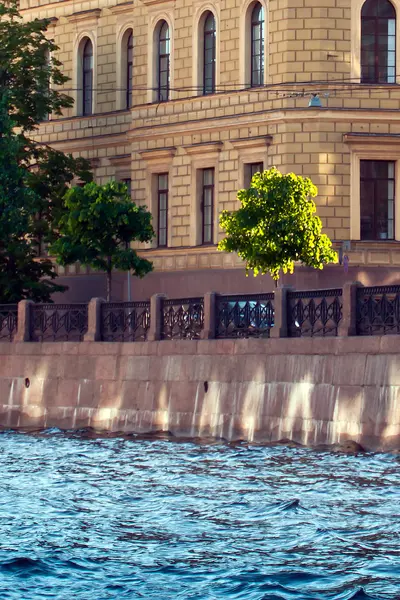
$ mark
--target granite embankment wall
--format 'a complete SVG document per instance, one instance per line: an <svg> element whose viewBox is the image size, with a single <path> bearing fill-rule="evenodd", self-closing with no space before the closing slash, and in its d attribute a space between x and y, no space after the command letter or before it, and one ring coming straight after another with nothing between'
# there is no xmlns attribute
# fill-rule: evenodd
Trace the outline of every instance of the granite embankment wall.
<svg viewBox="0 0 400 600"><path fill-rule="evenodd" d="M287 438L309 445L338 443L350 438L372 449L400 449L400 342L397 336L382 337L246 340L173 341L122 343L85 342L77 343L0 343L0 424L2 428L34 429L47 427L72 428L92 427L101 430L131 432L169 431L176 436L215 436L230 440L271 441Z"/></svg>

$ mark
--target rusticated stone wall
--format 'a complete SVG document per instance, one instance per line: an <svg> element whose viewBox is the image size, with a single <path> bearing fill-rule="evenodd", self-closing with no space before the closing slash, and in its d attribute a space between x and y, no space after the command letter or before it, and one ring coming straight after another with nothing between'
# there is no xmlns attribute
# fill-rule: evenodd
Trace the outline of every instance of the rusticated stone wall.
<svg viewBox="0 0 400 600"><path fill-rule="evenodd" d="M400 448L400 359L398 336L366 338L231 340L139 342L133 343L0 343L0 427L34 429L48 427L73 428L92 427L99 430L134 432L168 431L178 436L210 436L253 441L272 441L288 438L308 445L340 443L350 438L372 449Z"/></svg>

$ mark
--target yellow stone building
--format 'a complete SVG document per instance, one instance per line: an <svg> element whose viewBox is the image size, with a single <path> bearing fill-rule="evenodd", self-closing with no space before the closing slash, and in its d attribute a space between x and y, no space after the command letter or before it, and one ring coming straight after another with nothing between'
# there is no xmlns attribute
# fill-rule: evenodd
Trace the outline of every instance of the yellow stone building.
<svg viewBox="0 0 400 600"><path fill-rule="evenodd" d="M269 277L245 278L242 263L234 256L217 252L219 212L237 207L236 191L249 183L252 172L275 165L280 170L310 176L320 191L316 203L326 231L349 262L316 272L300 268L290 281L296 288L333 287L357 278L366 284L398 283L400 222L400 68L395 67L400 55L400 0L146 0L137 0L116 4L116 0L20 0L24 19L51 18L48 35L56 41L65 72L71 79L64 89L75 98L75 108L42 124L37 137L55 147L91 159L96 179L102 183L112 178L130 182L133 200L151 208L157 237L152 246L143 250L154 263L155 271L142 281L133 281L133 297L144 298L157 291L175 297L199 294L212 289L221 292L252 292L273 289ZM67 270L71 299L85 299L103 291L103 278L75 265ZM126 277L121 277L115 298L126 299Z"/></svg>

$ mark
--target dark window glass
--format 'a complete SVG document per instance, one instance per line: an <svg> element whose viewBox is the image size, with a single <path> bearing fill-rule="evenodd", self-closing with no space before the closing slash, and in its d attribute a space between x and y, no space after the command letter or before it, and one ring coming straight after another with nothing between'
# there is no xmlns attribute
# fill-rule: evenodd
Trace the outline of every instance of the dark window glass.
<svg viewBox="0 0 400 600"><path fill-rule="evenodd" d="M256 3L253 9L251 17L251 86L254 87L264 85L264 42L265 44L264 35L264 10L261 4Z"/></svg>
<svg viewBox="0 0 400 600"><path fill-rule="evenodd" d="M82 72L83 76L82 87L83 88L82 109L83 115L91 115L93 110L93 47L91 41L87 40L85 43L83 50L83 65Z"/></svg>
<svg viewBox="0 0 400 600"><path fill-rule="evenodd" d="M210 94L215 92L215 78L216 56L216 28L214 15L210 12L208 12L204 24L203 62L204 67L203 74L203 94Z"/></svg>
<svg viewBox="0 0 400 600"><path fill-rule="evenodd" d="M167 246L168 242L168 173L158 174L157 188L158 200L158 246L163 247Z"/></svg>
<svg viewBox="0 0 400 600"><path fill-rule="evenodd" d="M126 178L121 180L126 186L127 188L127 192L130 197L131 195L131 180L130 178Z"/></svg>
<svg viewBox="0 0 400 600"><path fill-rule="evenodd" d="M254 163L250 163L246 165L245 166L245 187L249 187L252 179L255 173L263 172L264 168L264 164L261 162L258 162Z"/></svg>
<svg viewBox="0 0 400 600"><path fill-rule="evenodd" d="M202 244L209 244L213 243L213 223L214 201L214 169L212 168L202 170L202 206L201 204L202 212Z"/></svg>
<svg viewBox="0 0 400 600"><path fill-rule="evenodd" d="M159 31L158 50L158 99L160 102L169 100L170 74L170 34L168 24L164 21L163 21Z"/></svg>
<svg viewBox="0 0 400 600"><path fill-rule="evenodd" d="M363 6L361 14L361 79L362 83L396 83L396 15L394 7L389 0L367 0Z"/></svg>
<svg viewBox="0 0 400 600"><path fill-rule="evenodd" d="M132 107L132 99L133 77L133 35L131 32L127 41L127 60L126 83L126 107L128 108Z"/></svg>
<svg viewBox="0 0 400 600"><path fill-rule="evenodd" d="M361 240L389 240L394 239L394 212L395 190L395 162L381 161L362 160L360 163L360 202L361 224Z"/></svg>

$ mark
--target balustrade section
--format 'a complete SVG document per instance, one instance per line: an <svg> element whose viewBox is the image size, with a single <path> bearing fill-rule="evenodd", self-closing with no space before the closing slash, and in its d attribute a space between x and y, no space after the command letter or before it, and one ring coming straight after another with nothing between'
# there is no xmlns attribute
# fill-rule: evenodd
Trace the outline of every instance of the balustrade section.
<svg viewBox="0 0 400 600"><path fill-rule="evenodd" d="M0 341L13 341L15 335L17 331L18 315L18 306L15 304L3 305L5 304L0 304Z"/></svg>
<svg viewBox="0 0 400 600"><path fill-rule="evenodd" d="M163 299L161 339L165 340L180 339L189 339L193 340L200 339L201 333L204 327L204 300L201 296L196 298L176 299Z"/></svg>
<svg viewBox="0 0 400 600"><path fill-rule="evenodd" d="M121 342L130 341L130 342L139 341L146 341L150 325L150 301L139 301L135 302L115 303L102 303L101 308L101 341Z"/></svg>
<svg viewBox="0 0 400 600"><path fill-rule="evenodd" d="M274 323L274 293L264 293L266 294L248 295L222 295L217 297L216 318L216 338L268 338Z"/></svg>
<svg viewBox="0 0 400 600"><path fill-rule="evenodd" d="M337 336L339 324L342 318L342 289L329 289L327 290L301 291L289 291L287 295L288 325L288 337L312 337Z"/></svg>
<svg viewBox="0 0 400 600"><path fill-rule="evenodd" d="M387 335L400 333L400 285L394 285L392 286L360 287L357 291L357 302L356 327L357 335Z"/></svg>
<svg viewBox="0 0 400 600"><path fill-rule="evenodd" d="M30 339L35 342L52 341L82 341L85 334L88 328L88 304L32 304L31 308L30 325Z"/></svg>

